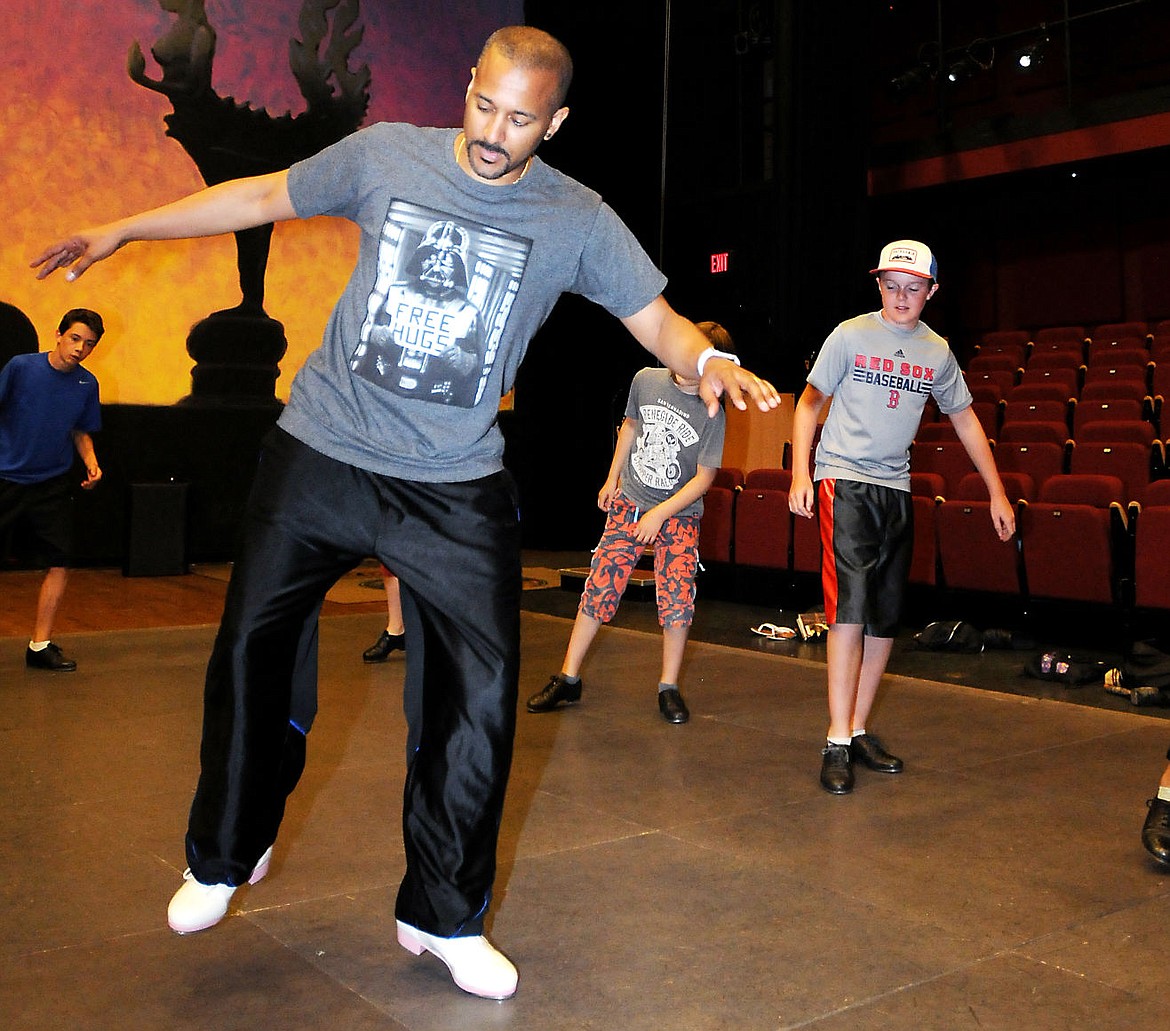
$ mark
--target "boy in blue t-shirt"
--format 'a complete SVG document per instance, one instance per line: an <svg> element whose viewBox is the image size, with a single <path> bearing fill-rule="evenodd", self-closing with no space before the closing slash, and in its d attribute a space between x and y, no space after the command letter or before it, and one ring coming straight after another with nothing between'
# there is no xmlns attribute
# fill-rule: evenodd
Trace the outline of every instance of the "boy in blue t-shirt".
<svg viewBox="0 0 1170 1031"><path fill-rule="evenodd" d="M0 532L19 521L25 521L36 537L49 567L39 594L33 634L26 652L27 667L66 673L77 668L51 640L52 626L67 583L73 545L70 478L74 451L82 458L87 474L80 487L92 490L102 476L90 434L101 428L98 381L82 364L105 332L101 315L82 307L67 312L59 323L54 351L15 355L0 371Z"/></svg>

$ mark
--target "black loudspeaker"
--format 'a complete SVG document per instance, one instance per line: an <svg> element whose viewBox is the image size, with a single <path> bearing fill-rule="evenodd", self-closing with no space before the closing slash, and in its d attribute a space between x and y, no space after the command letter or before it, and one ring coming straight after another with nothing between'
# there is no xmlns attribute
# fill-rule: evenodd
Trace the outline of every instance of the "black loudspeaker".
<svg viewBox="0 0 1170 1031"><path fill-rule="evenodd" d="M184 483L167 482L163 483L134 483L129 485L128 532L123 572L126 577L178 575L187 573L186 549L187 497L188 485Z"/></svg>

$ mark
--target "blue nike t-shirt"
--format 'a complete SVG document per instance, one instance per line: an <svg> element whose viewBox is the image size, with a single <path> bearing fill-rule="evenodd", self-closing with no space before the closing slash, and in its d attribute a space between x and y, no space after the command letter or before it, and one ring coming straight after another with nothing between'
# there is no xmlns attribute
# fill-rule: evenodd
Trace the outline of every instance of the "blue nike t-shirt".
<svg viewBox="0 0 1170 1031"><path fill-rule="evenodd" d="M73 431L96 432L101 426L98 382L93 374L81 366L65 372L53 369L46 352L13 356L0 372L0 478L19 483L38 483L68 472L74 460Z"/></svg>

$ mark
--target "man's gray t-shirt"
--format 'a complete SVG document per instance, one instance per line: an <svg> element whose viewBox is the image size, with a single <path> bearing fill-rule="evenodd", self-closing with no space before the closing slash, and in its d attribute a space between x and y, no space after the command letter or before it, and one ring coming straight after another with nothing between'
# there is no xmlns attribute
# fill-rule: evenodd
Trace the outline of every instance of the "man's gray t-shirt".
<svg viewBox="0 0 1170 1031"><path fill-rule="evenodd" d="M660 294L666 281L627 228L597 194L535 158L525 176L514 184L498 186L472 179L454 161L455 130L380 123L356 133L289 169L289 194L298 217L332 214L353 220L362 230L356 267L329 320L321 346L310 355L295 379L279 425L309 446L337 460L384 475L429 482L464 482L502 469L503 439L496 422L499 400L511 388L529 342L563 292L581 293L620 319L640 311Z"/></svg>
<svg viewBox="0 0 1170 1031"><path fill-rule="evenodd" d="M669 369L647 367L634 376L624 416L638 423L638 433L622 471L621 488L622 495L644 511L670 498L695 476L699 465L715 468L721 463L725 430L725 416L722 408L713 418L708 415L706 403L698 396L685 393L673 381ZM702 516L703 504L701 498L680 512L679 516Z"/></svg>
<svg viewBox="0 0 1170 1031"><path fill-rule="evenodd" d="M878 311L845 321L836 327L826 340L807 379L814 388L833 398L816 451L815 479L837 478L873 483L909 491L909 449L920 423L927 397L934 396L942 413L950 415L970 406L972 399L958 364L945 340L920 321L912 331L888 323Z"/></svg>

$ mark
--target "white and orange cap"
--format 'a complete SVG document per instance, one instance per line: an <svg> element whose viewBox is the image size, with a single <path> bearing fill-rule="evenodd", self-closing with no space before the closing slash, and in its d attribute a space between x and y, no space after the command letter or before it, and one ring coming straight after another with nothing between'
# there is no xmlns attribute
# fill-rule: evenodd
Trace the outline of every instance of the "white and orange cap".
<svg viewBox="0 0 1170 1031"><path fill-rule="evenodd" d="M917 277L933 279L937 282L937 262L929 247L919 241L911 240L899 240L887 244L882 250L878 265L870 270L870 274L891 271L904 272Z"/></svg>

